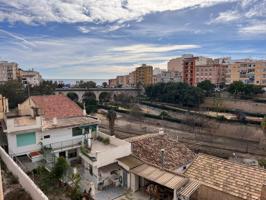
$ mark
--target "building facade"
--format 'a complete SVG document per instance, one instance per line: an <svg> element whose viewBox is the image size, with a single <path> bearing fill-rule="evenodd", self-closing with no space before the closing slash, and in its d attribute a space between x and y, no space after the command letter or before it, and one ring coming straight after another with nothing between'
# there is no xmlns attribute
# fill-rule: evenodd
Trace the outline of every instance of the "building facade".
<svg viewBox="0 0 266 200"><path fill-rule="evenodd" d="M136 84L140 83L144 86L148 86L153 84L153 67L151 66L149 66L145 64L144 64L141 66L136 68L135 73L136 80Z"/></svg>
<svg viewBox="0 0 266 200"><path fill-rule="evenodd" d="M42 77L39 72L32 70L34 69L25 71L21 69L19 69L17 75L18 73L18 78L22 83L23 84L26 86L27 85L29 85L33 87L34 86L38 86L40 85L42 81Z"/></svg>
<svg viewBox="0 0 266 200"><path fill-rule="evenodd" d="M262 60L263 61L257 60L245 59L243 60L235 61L231 64L229 66L227 70L226 79L226 84L230 84L234 82L235 81L241 81L246 84L253 84L265 86L266 84L266 61Z"/></svg>
<svg viewBox="0 0 266 200"><path fill-rule="evenodd" d="M182 74L180 72L176 71L160 71L162 72L153 76L153 82L154 84L159 83L177 82L182 82Z"/></svg>
<svg viewBox="0 0 266 200"><path fill-rule="evenodd" d="M13 63L13 62L10 63L6 61L1 61L0 64L0 82L4 82L12 80L16 80L17 79L17 75L18 65L17 63Z"/></svg>
<svg viewBox="0 0 266 200"><path fill-rule="evenodd" d="M33 96L29 98L23 103L18 105L18 111L17 115L10 117L7 114L4 120L5 128L4 132L6 136L8 145L8 152L11 157L24 156L30 159L34 162L45 159L47 164L54 164L55 158L62 156L69 160L76 159L78 155L79 149L84 140L84 135L98 131L98 120L87 116L85 112L81 109L73 102L68 98L62 95L51 95L47 96Z"/></svg>

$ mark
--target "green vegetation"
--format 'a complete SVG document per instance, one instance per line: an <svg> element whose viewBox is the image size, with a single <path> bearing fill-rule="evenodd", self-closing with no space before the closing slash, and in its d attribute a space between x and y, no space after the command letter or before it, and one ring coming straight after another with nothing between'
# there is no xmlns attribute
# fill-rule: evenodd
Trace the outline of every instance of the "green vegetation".
<svg viewBox="0 0 266 200"><path fill-rule="evenodd" d="M75 86L75 87L80 88L96 88L96 83L92 81L82 81L82 80L78 82Z"/></svg>
<svg viewBox="0 0 266 200"><path fill-rule="evenodd" d="M8 81L5 83L0 85L0 94L5 97L9 99L9 106L11 109L16 107L17 105L18 104L22 102L27 98L27 94L25 89L23 85L17 81Z"/></svg>
<svg viewBox="0 0 266 200"><path fill-rule="evenodd" d="M211 83L211 81L209 80L205 80L197 84L197 87L202 89L205 93L206 96L211 96L213 94L215 87L215 85Z"/></svg>
<svg viewBox="0 0 266 200"><path fill-rule="evenodd" d="M51 172L52 177L55 179L60 180L66 173L69 167L69 165L66 160L65 158L61 157L60 156L57 160L57 161Z"/></svg>
<svg viewBox="0 0 266 200"><path fill-rule="evenodd" d="M162 111L159 116L161 117L161 119L167 118L168 117L169 119L170 115L167 113L169 112L163 111Z"/></svg>
<svg viewBox="0 0 266 200"><path fill-rule="evenodd" d="M28 96L29 94L32 95L50 95L54 93L55 89L59 86L57 83L53 83L52 81L44 81L38 86L27 88L19 82L17 81L8 81L3 84L0 85L0 94L5 97L9 99L9 106L11 109L15 108L18 104L23 102Z"/></svg>
<svg viewBox="0 0 266 200"><path fill-rule="evenodd" d="M236 97L245 98L251 98L258 94L264 93L263 92L262 87L260 86L255 85L251 84L245 84L241 81L234 81L233 83L229 85L228 90L228 92Z"/></svg>
<svg viewBox="0 0 266 200"><path fill-rule="evenodd" d="M110 133L111 136L114 135L114 131L115 121L117 119L117 115L115 111L113 109L109 109L111 110L108 110L108 112L106 116L108 121L109 121L109 125Z"/></svg>
<svg viewBox="0 0 266 200"><path fill-rule="evenodd" d="M262 167L266 168L266 159L262 159L258 160L259 165Z"/></svg>
<svg viewBox="0 0 266 200"><path fill-rule="evenodd" d="M193 107L197 107L203 102L204 98L204 91L200 88L187 85L189 84L183 83L175 83L169 82L171 83L160 83L153 85L150 86L146 88L146 93L150 100L154 100L157 101L170 103L177 104L184 106Z"/></svg>
<svg viewBox="0 0 266 200"><path fill-rule="evenodd" d="M108 137L104 137L98 136L97 139L99 141L106 145L110 144L110 139Z"/></svg>

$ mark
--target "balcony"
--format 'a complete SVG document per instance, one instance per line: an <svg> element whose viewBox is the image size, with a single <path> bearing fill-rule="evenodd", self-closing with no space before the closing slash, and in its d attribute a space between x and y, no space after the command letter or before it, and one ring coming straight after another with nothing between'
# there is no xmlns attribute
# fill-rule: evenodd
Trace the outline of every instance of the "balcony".
<svg viewBox="0 0 266 200"><path fill-rule="evenodd" d="M67 140L63 141L57 142L46 144L45 143L43 144L44 148L48 148L55 152L58 151L62 151L68 149L79 148L81 146L82 142L82 138L78 138L76 139Z"/></svg>

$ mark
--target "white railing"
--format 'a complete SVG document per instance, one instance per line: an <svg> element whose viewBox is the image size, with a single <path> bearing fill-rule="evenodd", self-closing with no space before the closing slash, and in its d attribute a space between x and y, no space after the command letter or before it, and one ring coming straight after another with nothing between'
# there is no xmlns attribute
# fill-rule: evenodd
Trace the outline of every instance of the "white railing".
<svg viewBox="0 0 266 200"><path fill-rule="evenodd" d="M79 146L81 146L82 142L82 138L78 138L76 139L66 140L64 141L56 142L48 144L42 144L45 146L43 147L52 148L53 151L60 150L62 150L66 148L71 148Z"/></svg>

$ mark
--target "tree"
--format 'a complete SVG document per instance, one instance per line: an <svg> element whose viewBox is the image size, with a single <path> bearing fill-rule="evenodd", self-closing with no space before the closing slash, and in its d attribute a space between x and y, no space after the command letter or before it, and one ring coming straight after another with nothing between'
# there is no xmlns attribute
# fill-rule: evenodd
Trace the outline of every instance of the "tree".
<svg viewBox="0 0 266 200"><path fill-rule="evenodd" d="M202 89L200 88L194 87L189 85L185 83L178 83L171 82L167 83L157 83L157 84L146 87L146 93L148 97L152 100L169 103L178 104L185 106L195 107L200 105L200 103L202 103L204 99L204 93Z"/></svg>
<svg viewBox="0 0 266 200"><path fill-rule="evenodd" d="M162 111L159 116L160 116L160 117L162 120L166 117L170 117L168 113L169 112L163 111Z"/></svg>
<svg viewBox="0 0 266 200"><path fill-rule="evenodd" d="M255 85L251 84L245 84L241 81L234 81L233 83L229 85L228 90L228 92L235 96L236 97L238 96L242 98L249 98L253 97L253 96L258 94L263 93L262 87L260 86Z"/></svg>
<svg viewBox="0 0 266 200"><path fill-rule="evenodd" d="M78 83L77 83L75 87L82 88L96 88L96 83L92 81L82 81L82 80Z"/></svg>
<svg viewBox="0 0 266 200"><path fill-rule="evenodd" d="M77 94L73 92L69 92L67 95L67 97L68 97L73 101L78 102L79 98Z"/></svg>
<svg viewBox="0 0 266 200"><path fill-rule="evenodd" d="M0 94L5 97L8 98L9 102L9 106L11 109L15 108L18 104L23 102L28 96L27 95L27 91L26 89L20 82L16 81L8 81L5 83L0 85Z"/></svg>
<svg viewBox="0 0 266 200"><path fill-rule="evenodd" d="M115 111L111 109L112 110L108 110L107 117L107 118L109 122L110 135L113 136L114 134L115 120L117 119L117 115Z"/></svg>
<svg viewBox="0 0 266 200"><path fill-rule="evenodd" d="M200 88L205 92L206 96L210 96L214 91L215 85L210 82L212 81L208 80L205 80L197 84L197 87Z"/></svg>
<svg viewBox="0 0 266 200"><path fill-rule="evenodd" d="M54 94L56 88L60 86L58 84L57 82L49 81L44 81L46 80L42 81L40 85L32 87L30 90L31 95L50 95Z"/></svg>
<svg viewBox="0 0 266 200"><path fill-rule="evenodd" d="M65 174L67 171L69 167L69 166L65 158L63 157L59 157L56 162L51 172L52 177L56 179L56 180L60 180Z"/></svg>
<svg viewBox="0 0 266 200"><path fill-rule="evenodd" d="M107 82L103 82L102 85L105 89L108 85Z"/></svg>

